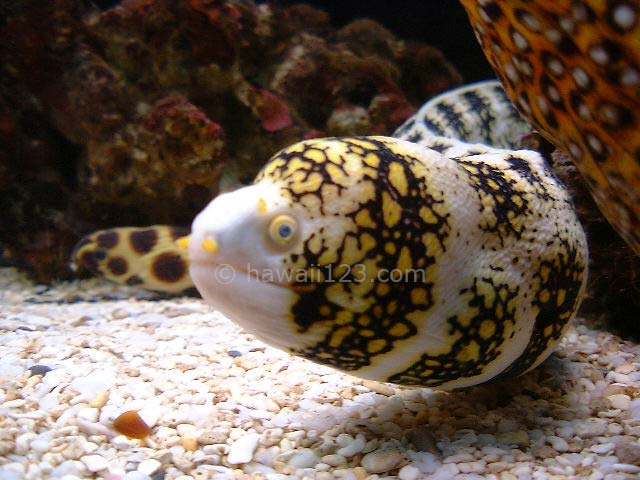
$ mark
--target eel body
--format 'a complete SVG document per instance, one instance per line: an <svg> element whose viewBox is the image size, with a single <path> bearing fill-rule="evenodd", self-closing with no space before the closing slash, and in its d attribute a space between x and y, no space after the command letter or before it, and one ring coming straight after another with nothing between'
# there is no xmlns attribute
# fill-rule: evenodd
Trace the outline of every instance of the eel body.
<svg viewBox="0 0 640 480"><path fill-rule="evenodd" d="M640 3L636 0L603 1L599 0L461 0L486 56L500 78L508 96L531 125L557 147L569 154L590 188L594 199L603 214L636 253L640 255Z"/></svg>
<svg viewBox="0 0 640 480"><path fill-rule="evenodd" d="M440 96L430 102L396 133L397 137L354 137L311 139L285 148L269 160L252 185L218 196L195 218L189 240L180 240L183 254L187 251L191 279L205 300L261 339L283 350L361 377L400 384L453 388L465 387L531 370L550 354L577 309L584 292L587 260L586 238L566 191L539 153L511 148L527 128L495 82L486 82ZM125 232L116 228L96 234L76 250L76 263L95 254L101 236ZM165 253L181 250L172 243L177 235L163 234ZM140 256L121 254L133 266L135 258L150 258L158 244ZM117 245L132 249L132 230ZM112 252L106 248L101 265L108 265Z"/></svg>

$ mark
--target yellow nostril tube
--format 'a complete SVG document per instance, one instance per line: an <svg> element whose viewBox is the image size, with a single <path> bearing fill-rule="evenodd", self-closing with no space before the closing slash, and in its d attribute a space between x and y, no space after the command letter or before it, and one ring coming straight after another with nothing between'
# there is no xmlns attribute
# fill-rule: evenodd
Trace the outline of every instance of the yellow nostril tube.
<svg viewBox="0 0 640 480"><path fill-rule="evenodd" d="M189 235L178 238L179 239L175 240L175 244L181 249L185 250L188 249L190 241L190 237Z"/></svg>
<svg viewBox="0 0 640 480"><path fill-rule="evenodd" d="M218 245L216 241L212 238L207 238L202 241L201 246L204 251L210 254L215 254L218 249Z"/></svg>

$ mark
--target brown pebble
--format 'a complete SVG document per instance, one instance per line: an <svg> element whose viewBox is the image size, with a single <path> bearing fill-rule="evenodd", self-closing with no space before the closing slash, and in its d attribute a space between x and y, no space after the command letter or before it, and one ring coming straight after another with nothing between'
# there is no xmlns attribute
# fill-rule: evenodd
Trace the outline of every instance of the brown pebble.
<svg viewBox="0 0 640 480"><path fill-rule="evenodd" d="M339 391L339 395L344 399L346 399L351 400L356 394L355 390L351 387L346 387L348 388L344 388Z"/></svg>
<svg viewBox="0 0 640 480"><path fill-rule="evenodd" d="M503 432L496 433L496 437L499 442L504 443L515 444L519 446L525 446L529 444L528 436L526 432L522 430L517 431Z"/></svg>
<svg viewBox="0 0 640 480"><path fill-rule="evenodd" d="M603 398L609 397L609 396L617 394L622 394L626 393L626 386L621 384L615 383L608 386L603 390L602 395Z"/></svg>
<svg viewBox="0 0 640 480"><path fill-rule="evenodd" d="M416 451L423 452L430 452L439 456L442 454L436 446L437 441L435 437L431 432L431 430L427 425L423 425L408 432L407 437L414 447Z"/></svg>
<svg viewBox="0 0 640 480"><path fill-rule="evenodd" d="M90 321L92 320L92 317L84 315L77 319L73 320L70 325L74 327L77 327L85 325Z"/></svg>
<svg viewBox="0 0 640 480"><path fill-rule="evenodd" d="M361 458L361 465L368 473L381 473L390 471L397 468L400 468L409 462L404 452L397 448L381 448L368 453Z"/></svg>
<svg viewBox="0 0 640 480"><path fill-rule="evenodd" d="M534 448L532 451L533 456L535 457L544 459L549 458L554 458L558 456L558 452L548 445L543 446Z"/></svg>
<svg viewBox="0 0 640 480"><path fill-rule="evenodd" d="M191 314L196 313L195 310L189 308L183 307L170 307L163 310L162 314L169 318L174 318Z"/></svg>
<svg viewBox="0 0 640 480"><path fill-rule="evenodd" d="M130 315L128 311L120 308L115 310L111 313L112 318L115 319L123 319L129 317Z"/></svg>
<svg viewBox="0 0 640 480"><path fill-rule="evenodd" d="M393 388L386 384L374 381L368 380L363 380L362 383L363 386L376 393L386 396L391 396L395 394L395 390Z"/></svg>
<svg viewBox="0 0 640 480"><path fill-rule="evenodd" d="M136 411L126 411L120 415L114 420L113 425L114 429L119 433L131 438L144 439L149 435L151 429L144 421Z"/></svg>
<svg viewBox="0 0 640 480"><path fill-rule="evenodd" d="M0 443L0 455L3 456L10 455L8 454L14 453L15 447L15 445L11 442L3 440L1 440Z"/></svg>

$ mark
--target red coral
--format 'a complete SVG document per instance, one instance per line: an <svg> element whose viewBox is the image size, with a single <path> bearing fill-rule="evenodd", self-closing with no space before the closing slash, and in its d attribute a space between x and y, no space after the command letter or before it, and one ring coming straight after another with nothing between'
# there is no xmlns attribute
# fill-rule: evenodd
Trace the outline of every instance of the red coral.
<svg viewBox="0 0 640 480"><path fill-rule="evenodd" d="M207 17L212 24L216 24L224 16L229 19L238 20L242 17L241 11L235 6L219 0L190 0L190 4L193 9L207 16Z"/></svg>
<svg viewBox="0 0 640 480"><path fill-rule="evenodd" d="M368 112L371 119L372 132L383 134L395 128L415 112L416 108L409 103L404 95L393 93L383 93L374 97L369 107Z"/></svg>
<svg viewBox="0 0 640 480"><path fill-rule="evenodd" d="M195 10L206 15L210 22L213 24L217 23L223 13L221 7L222 7L221 2L214 0L191 0L190 3L191 7Z"/></svg>
<svg viewBox="0 0 640 480"><path fill-rule="evenodd" d="M209 138L217 140L223 135L223 128L217 123L210 120L204 113L182 96L170 96L156 102L153 108L147 113L142 121L142 126L149 131L155 131L162 134L167 133L173 134L180 133L175 130L176 121L185 120L189 126L188 128L200 128Z"/></svg>
<svg viewBox="0 0 640 480"><path fill-rule="evenodd" d="M283 129L292 125L292 122L286 101L269 91L265 90L251 89L248 96L248 100L256 113L262 121L262 126L266 131L273 132Z"/></svg>

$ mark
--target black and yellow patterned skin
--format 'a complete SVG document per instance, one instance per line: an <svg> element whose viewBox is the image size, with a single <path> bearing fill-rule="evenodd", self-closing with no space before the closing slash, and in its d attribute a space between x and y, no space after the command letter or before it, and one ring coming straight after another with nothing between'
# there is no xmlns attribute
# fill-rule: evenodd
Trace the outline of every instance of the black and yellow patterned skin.
<svg viewBox="0 0 640 480"><path fill-rule="evenodd" d="M627 242L640 255L640 5L637 0L581 0L577 1L561 0L461 0L486 56L498 74L509 96L527 120L553 144L568 153L587 182L601 211Z"/></svg>
<svg viewBox="0 0 640 480"><path fill-rule="evenodd" d="M486 153L450 158L419 145L388 137L322 138L296 144L275 155L258 175L254 185L217 198L194 220L190 251L192 279L204 298L260 338L287 351L362 377L402 384L452 388L469 386L505 375L517 375L534 367L549 355L580 303L585 283L587 255L585 238L566 193L540 155L534 152L491 149ZM285 247L270 244L270 224L284 215L291 219L297 233ZM239 284L217 282L212 274L215 265L232 265L239 273L254 272ZM243 211L234 219L217 220L228 213L230 205L243 203ZM215 241L215 250L203 250L204 241ZM240 235L253 238L244 248ZM230 302L243 303L242 313ZM280 281L273 282L273 269ZM260 297L262 285L268 293ZM263 307L270 315L260 314Z"/></svg>

